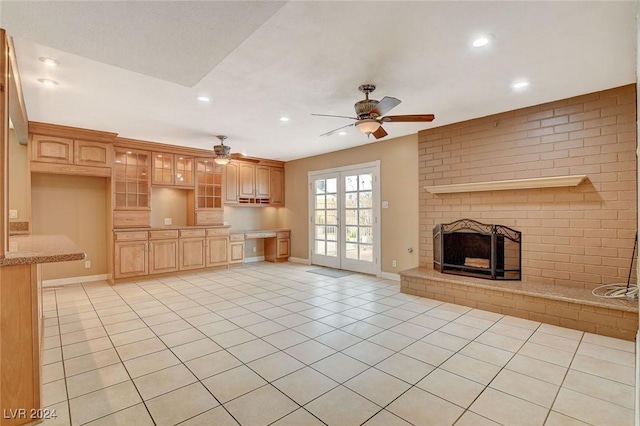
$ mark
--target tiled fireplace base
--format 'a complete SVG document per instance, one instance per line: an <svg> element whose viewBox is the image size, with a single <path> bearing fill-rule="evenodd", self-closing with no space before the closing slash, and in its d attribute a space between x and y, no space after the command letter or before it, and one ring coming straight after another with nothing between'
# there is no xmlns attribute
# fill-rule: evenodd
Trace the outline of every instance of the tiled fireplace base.
<svg viewBox="0 0 640 426"><path fill-rule="evenodd" d="M598 298L592 295L590 290L517 281L501 282L462 276L443 274L428 268L415 268L400 273L401 279L401 292L508 315L618 338L634 341L638 328L638 301Z"/></svg>

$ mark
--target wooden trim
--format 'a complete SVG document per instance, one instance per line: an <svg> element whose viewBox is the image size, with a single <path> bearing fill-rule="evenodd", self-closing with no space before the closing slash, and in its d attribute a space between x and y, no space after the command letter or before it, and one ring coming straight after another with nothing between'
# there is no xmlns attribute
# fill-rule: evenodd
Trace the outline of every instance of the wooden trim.
<svg viewBox="0 0 640 426"><path fill-rule="evenodd" d="M153 151L157 153L167 153L198 157L203 157L209 159L213 159L213 150L207 150L195 148L185 147L156 142L132 139L117 137L114 142L114 146L122 148L144 150L149 151Z"/></svg>
<svg viewBox="0 0 640 426"><path fill-rule="evenodd" d="M9 113L13 126L14 131L20 144L27 144L28 140L28 119L25 105L16 55L12 37L7 36L9 58Z"/></svg>
<svg viewBox="0 0 640 426"><path fill-rule="evenodd" d="M32 161L30 165L32 173L45 173L69 175L92 176L109 178L111 175L111 169L106 167L81 166L69 164L41 163L43 162Z"/></svg>
<svg viewBox="0 0 640 426"><path fill-rule="evenodd" d="M277 167L284 167L284 161L275 160L244 156L240 154L235 154L234 152L231 156L232 161L239 162L245 162L252 163L257 165Z"/></svg>
<svg viewBox="0 0 640 426"><path fill-rule="evenodd" d="M36 134L69 138L87 140L95 142L113 143L118 134L116 133L66 126L39 122L29 121L28 124L28 129L30 134Z"/></svg>
<svg viewBox="0 0 640 426"><path fill-rule="evenodd" d="M577 186L584 181L587 177L586 175L574 175L572 176L561 176L537 178L481 182L432 186L424 186L424 189L433 194L488 191L503 190L528 189Z"/></svg>

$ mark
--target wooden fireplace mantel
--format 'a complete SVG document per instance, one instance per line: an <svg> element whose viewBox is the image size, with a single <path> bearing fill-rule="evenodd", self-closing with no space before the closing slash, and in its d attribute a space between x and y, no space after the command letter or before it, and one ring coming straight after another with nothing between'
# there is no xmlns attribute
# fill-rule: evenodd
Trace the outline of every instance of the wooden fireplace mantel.
<svg viewBox="0 0 640 426"><path fill-rule="evenodd" d="M503 190L526 189L544 188L578 186L588 177L585 175L567 175L565 176L558 176L537 178L494 181L479 182L456 184L429 186L424 186L424 189L431 193L436 194L488 191Z"/></svg>

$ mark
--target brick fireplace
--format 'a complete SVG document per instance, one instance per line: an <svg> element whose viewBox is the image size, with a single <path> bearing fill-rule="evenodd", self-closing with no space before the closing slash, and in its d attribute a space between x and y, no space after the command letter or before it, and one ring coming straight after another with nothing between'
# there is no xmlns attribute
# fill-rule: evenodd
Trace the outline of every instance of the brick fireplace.
<svg viewBox="0 0 640 426"><path fill-rule="evenodd" d="M485 223L497 223L519 230L526 236L522 243L522 279L539 283L590 289L602 284L626 282L636 230L636 93L635 84L427 130L419 132L420 214L420 241L419 262L421 267L432 267L434 258L432 238L434 226L470 217ZM423 189L428 186L547 177L562 175L586 175L585 181L574 187L519 189L433 194Z"/></svg>
<svg viewBox="0 0 640 426"><path fill-rule="evenodd" d="M628 276L636 277L636 267L629 273L637 226L636 155L636 85L620 87L427 130L419 132L419 268L400 272L402 292L504 314L610 336L634 340L638 326L638 301L596 298L590 291L603 284L626 283ZM455 222L470 217L482 223L496 223L521 231L521 281L486 280L471 276L455 276L442 273L433 268L439 253L434 253L433 230L438 224Z"/></svg>

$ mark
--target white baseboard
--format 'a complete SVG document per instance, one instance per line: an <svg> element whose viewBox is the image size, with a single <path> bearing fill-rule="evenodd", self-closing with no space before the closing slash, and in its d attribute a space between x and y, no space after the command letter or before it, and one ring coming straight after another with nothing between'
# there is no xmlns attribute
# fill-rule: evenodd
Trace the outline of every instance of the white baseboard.
<svg viewBox="0 0 640 426"><path fill-rule="evenodd" d="M385 272L381 272L380 277L386 279L387 279L391 280L400 282L400 275L396 273Z"/></svg>
<svg viewBox="0 0 640 426"><path fill-rule="evenodd" d="M84 276L65 278L53 279L47 280L43 280L42 285L44 287L64 286L65 285L82 283L89 282L107 280L109 275L105 274L100 274L98 275Z"/></svg>
<svg viewBox="0 0 640 426"><path fill-rule="evenodd" d="M309 259L308 259L293 257L289 257L288 260L289 262L294 263L308 265L312 264L311 263Z"/></svg>
<svg viewBox="0 0 640 426"><path fill-rule="evenodd" d="M248 263L264 261L266 257L262 256L256 256L254 257L245 257L243 263Z"/></svg>

